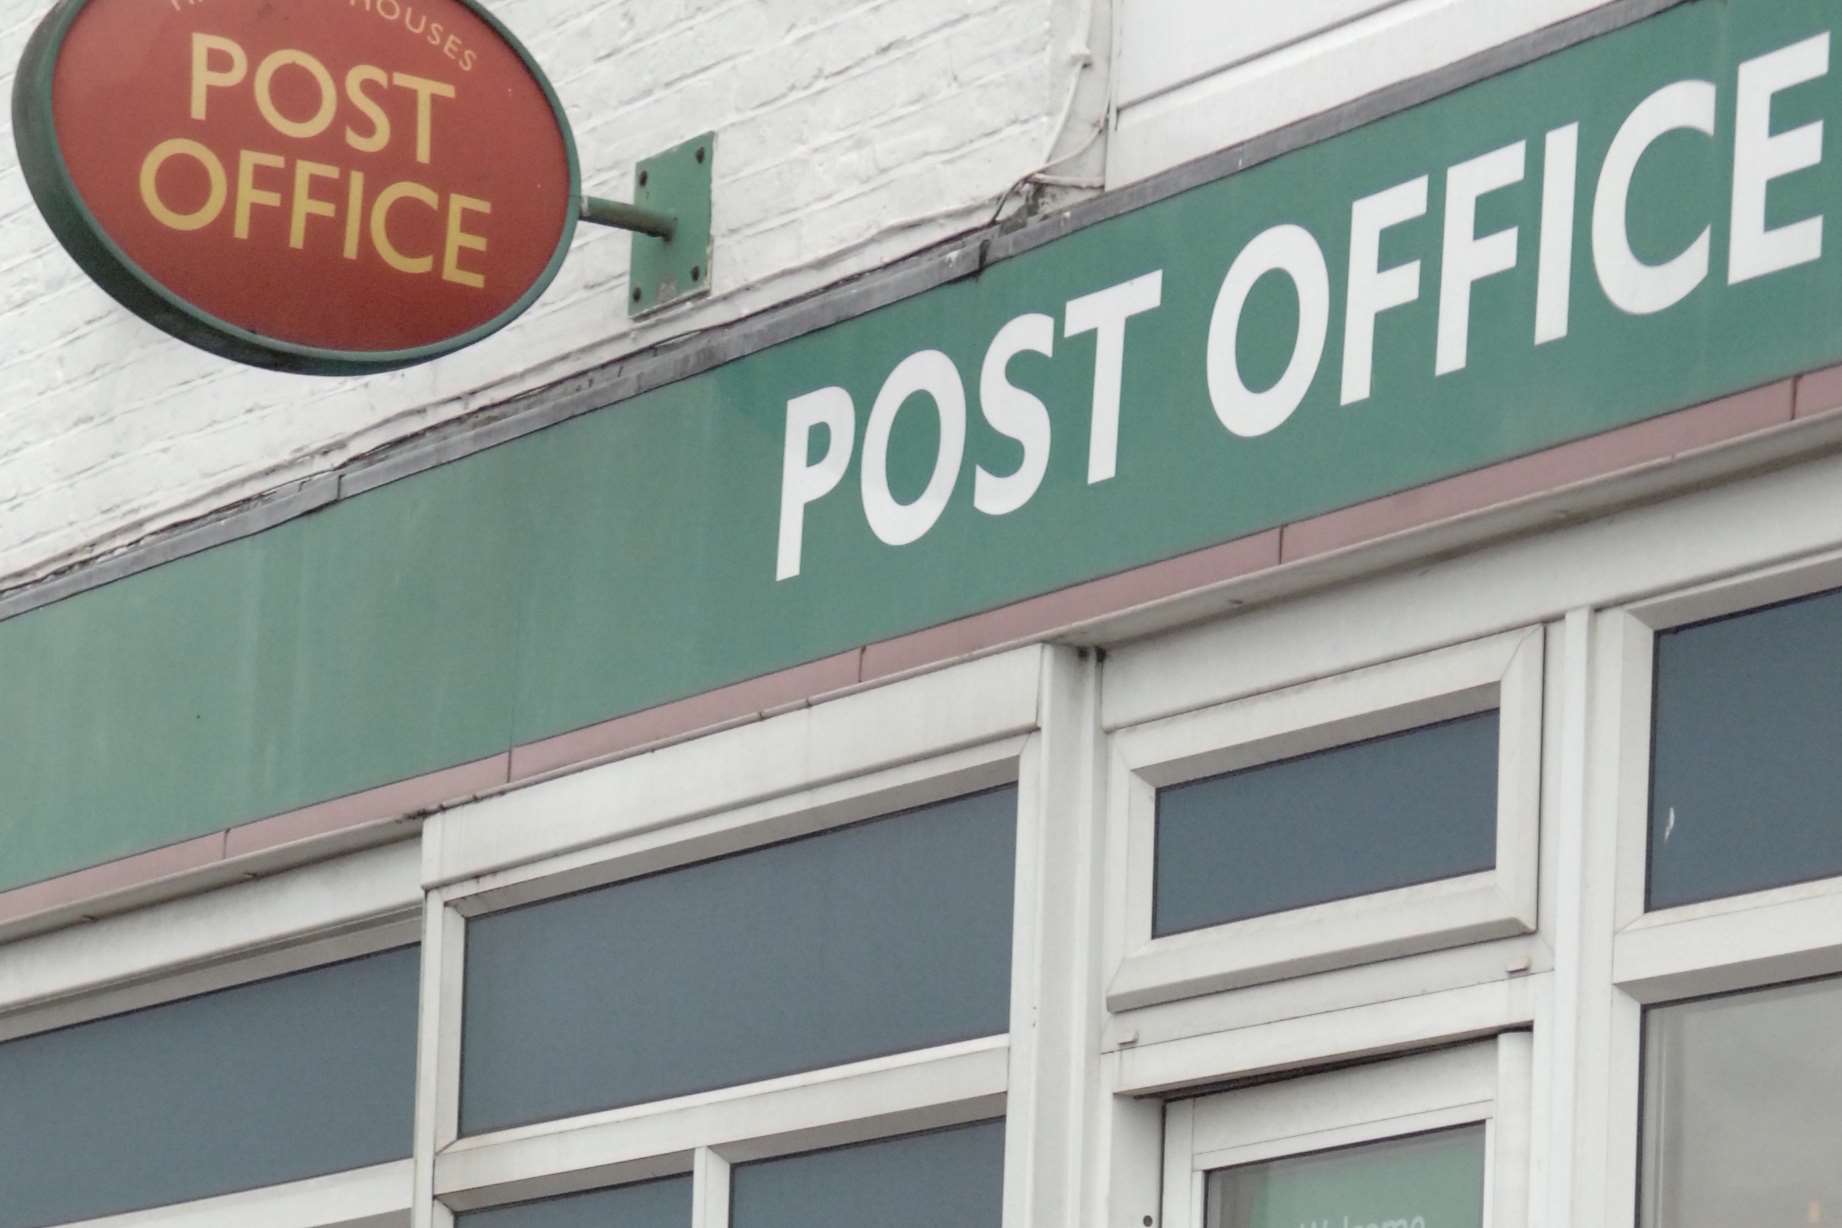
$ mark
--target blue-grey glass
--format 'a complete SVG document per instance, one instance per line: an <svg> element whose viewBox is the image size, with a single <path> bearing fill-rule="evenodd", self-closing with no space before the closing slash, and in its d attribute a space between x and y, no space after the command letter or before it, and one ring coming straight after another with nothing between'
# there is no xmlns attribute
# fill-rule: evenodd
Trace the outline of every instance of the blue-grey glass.
<svg viewBox="0 0 1842 1228"><path fill-rule="evenodd" d="M1158 790L1156 816L1154 934L1160 936L1491 869L1496 858L1498 714L1492 711Z"/></svg>
<svg viewBox="0 0 1842 1228"><path fill-rule="evenodd" d="M1842 761L1842 594L1841 590L1665 633L1656 637L1648 896L1650 908L1664 908L1842 873L1842 805L1836 765Z"/></svg>
<svg viewBox="0 0 1842 1228"><path fill-rule="evenodd" d="M413 946L0 1044L0 1228L33 1228L199 1199L407 1158L411 1154L419 955Z"/></svg>
<svg viewBox="0 0 1842 1228"><path fill-rule="evenodd" d="M1005 788L473 920L468 927L463 1017L462 1129L469 1134L675 1096L1008 1031L1016 792Z"/></svg>
<svg viewBox="0 0 1842 1228"><path fill-rule="evenodd" d="M678 1177L518 1204L458 1215L456 1228L689 1228L692 1210L692 1190L690 1177Z"/></svg>
<svg viewBox="0 0 1842 1228"><path fill-rule="evenodd" d="M1641 1228L1725 1228L1784 1225L1831 1225L1842 1221L1842 1041L1842 980L1833 979L1653 1009L1646 1013Z"/></svg>
<svg viewBox="0 0 1842 1228"><path fill-rule="evenodd" d="M1005 1128L1001 1120L737 1166L732 1172L730 1228L1001 1228Z"/></svg>

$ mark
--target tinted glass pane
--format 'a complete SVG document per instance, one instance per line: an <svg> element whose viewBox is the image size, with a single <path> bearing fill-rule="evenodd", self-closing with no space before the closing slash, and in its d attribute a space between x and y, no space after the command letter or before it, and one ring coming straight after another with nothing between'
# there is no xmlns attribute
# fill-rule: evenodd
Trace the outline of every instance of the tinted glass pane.
<svg viewBox="0 0 1842 1228"><path fill-rule="evenodd" d="M457 1215L457 1228L690 1228L692 1193L690 1177L679 1177Z"/></svg>
<svg viewBox="0 0 1842 1228"><path fill-rule="evenodd" d="M1001 1228L1002 1208L1004 1123L992 1122L739 1166L732 1171L731 1228Z"/></svg>
<svg viewBox="0 0 1842 1228"><path fill-rule="evenodd" d="M203 1198L406 1158L411 1153L418 984L417 949L408 948L0 1044L0 1228L30 1228Z"/></svg>
<svg viewBox="0 0 1842 1228"><path fill-rule="evenodd" d="M1480 1125L1238 1167L1208 1174L1205 1228L1483 1228L1485 1129Z"/></svg>
<svg viewBox="0 0 1842 1228"><path fill-rule="evenodd" d="M1649 893L1650 907L1662 908L1842 873L1842 809L1837 805L1836 764L1842 760L1842 595L1840 591L1658 635L1656 643Z"/></svg>
<svg viewBox="0 0 1842 1228"><path fill-rule="evenodd" d="M1159 936L1490 869L1496 864L1498 715L1490 712L1163 789L1157 796L1154 910L1154 933Z"/></svg>
<svg viewBox="0 0 1842 1228"><path fill-rule="evenodd" d="M1842 1224L1842 998L1842 981L1831 980L1650 1010L1646 1019L1644 1170L1640 1199L1644 1228L1731 1228L1741 1226Z"/></svg>
<svg viewBox="0 0 1842 1228"><path fill-rule="evenodd" d="M475 920L468 927L463 1039L462 1120L468 1134L673 1096L1008 1031L1016 793L1007 788Z"/></svg>

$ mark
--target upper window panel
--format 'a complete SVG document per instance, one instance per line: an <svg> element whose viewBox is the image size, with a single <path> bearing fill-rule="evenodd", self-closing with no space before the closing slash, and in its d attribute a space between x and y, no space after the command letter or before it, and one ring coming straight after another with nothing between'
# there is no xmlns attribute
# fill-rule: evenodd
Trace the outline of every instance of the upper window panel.
<svg viewBox="0 0 1842 1228"><path fill-rule="evenodd" d="M1120 958L1106 992L1109 1008L1118 1011L1534 930L1536 919L1544 632L1530 627L1129 727L1114 733L1109 809L1114 843L1126 853L1113 867Z"/></svg>
<svg viewBox="0 0 1842 1228"><path fill-rule="evenodd" d="M1665 632L1656 636L1653 768L1650 809L1648 906L1664 908L1842 874L1842 825L1836 801L1836 764L1842 757L1842 590Z"/></svg>
<svg viewBox="0 0 1842 1228"><path fill-rule="evenodd" d="M411 1154L418 991L418 951L407 948L0 1043L0 1228L36 1228L224 1195L404 1159Z"/></svg>
<svg viewBox="0 0 1842 1228"><path fill-rule="evenodd" d="M467 926L462 1042L462 1131L471 1134L679 1096L1008 1031L1017 793L1008 787L474 919Z"/></svg>
<svg viewBox="0 0 1842 1228"><path fill-rule="evenodd" d="M999 1228L1002 1221L1004 1123L998 1120L742 1165L732 1170L730 1228L944 1228Z"/></svg>
<svg viewBox="0 0 1842 1228"><path fill-rule="evenodd" d="M1157 796L1154 937L1492 869L1496 865L1499 718L1493 710L1363 742L1160 789Z"/></svg>
<svg viewBox="0 0 1842 1228"><path fill-rule="evenodd" d="M684 1176L546 1199L458 1215L455 1220L458 1228L648 1228L690 1228L692 1217L691 1177Z"/></svg>
<svg viewBox="0 0 1842 1228"><path fill-rule="evenodd" d="M1730 1228L1735 1225L1826 1225L1842 1222L1842 1138L1837 1107L1842 1094L1842 981L1832 979L1652 1009L1646 1016L1641 1228Z"/></svg>

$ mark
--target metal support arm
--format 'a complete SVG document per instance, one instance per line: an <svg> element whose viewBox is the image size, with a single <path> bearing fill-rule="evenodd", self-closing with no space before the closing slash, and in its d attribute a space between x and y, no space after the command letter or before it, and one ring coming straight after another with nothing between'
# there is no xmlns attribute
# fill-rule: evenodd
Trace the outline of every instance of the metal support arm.
<svg viewBox="0 0 1842 1228"><path fill-rule="evenodd" d="M672 215L619 201L593 196L583 196L580 216L583 221L649 235L670 242L677 232L677 219Z"/></svg>

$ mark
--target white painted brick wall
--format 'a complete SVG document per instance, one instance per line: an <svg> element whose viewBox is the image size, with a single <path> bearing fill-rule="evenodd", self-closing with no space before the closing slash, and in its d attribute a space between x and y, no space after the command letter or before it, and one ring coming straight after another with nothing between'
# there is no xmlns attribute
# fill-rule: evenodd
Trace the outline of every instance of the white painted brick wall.
<svg viewBox="0 0 1842 1228"><path fill-rule="evenodd" d="M475 348L408 371L356 380L281 376L233 366L170 340L118 307L78 272L37 216L12 153L10 126L0 161L0 590L313 472L391 440L682 332L712 326L886 262L985 220L1000 192L1042 162L1078 67L1068 53L1089 42L1080 24L1092 20L1097 61L1081 78L1077 105L1057 152L1081 145L1104 109L1109 0L502 0L491 6L547 68L575 125L587 191L627 198L634 160L707 128L718 131L715 297L633 328L624 319L627 237L585 226L559 279L523 319ZM11 94L13 66L49 0L0 0L0 88ZM1100 151L1068 168L1093 174Z"/></svg>

